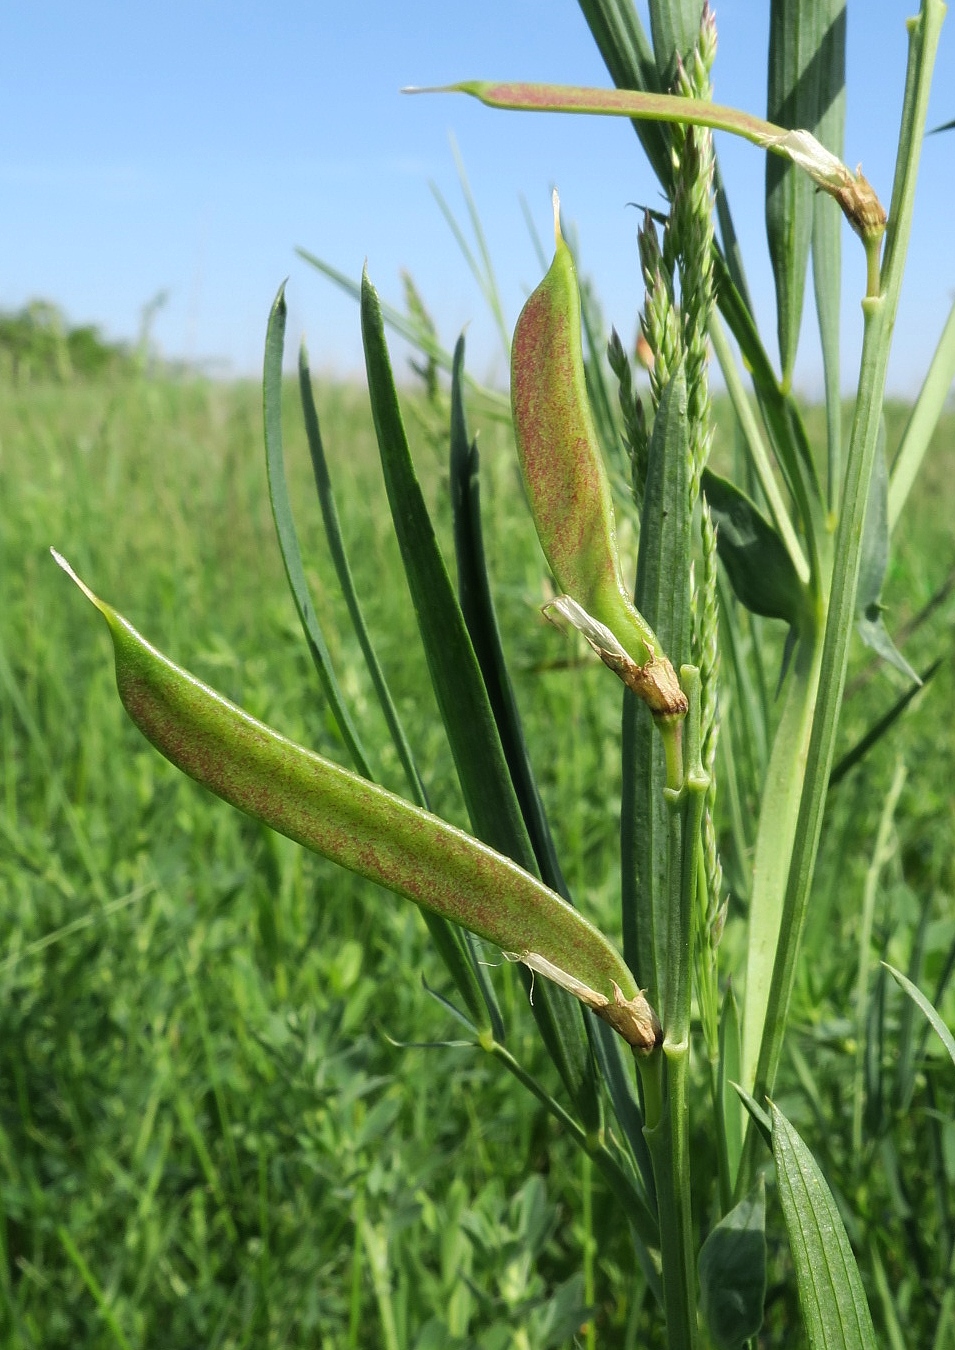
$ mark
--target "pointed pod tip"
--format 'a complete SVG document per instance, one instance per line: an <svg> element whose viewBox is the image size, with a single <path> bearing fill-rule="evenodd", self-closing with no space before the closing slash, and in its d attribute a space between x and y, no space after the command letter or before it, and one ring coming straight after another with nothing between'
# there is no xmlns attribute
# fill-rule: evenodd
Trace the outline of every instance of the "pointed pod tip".
<svg viewBox="0 0 955 1350"><path fill-rule="evenodd" d="M555 186L552 192L552 201L554 220L555 245L559 246L562 241L562 236L560 226L560 202L558 190Z"/></svg>
<svg viewBox="0 0 955 1350"><path fill-rule="evenodd" d="M412 95L421 94L431 94L457 92L471 92L467 87L467 82L438 86L405 86L400 89L399 93Z"/></svg>
<svg viewBox="0 0 955 1350"><path fill-rule="evenodd" d="M103 604L99 599L82 580L62 554L58 552L55 548L51 547L50 552L55 562L70 578L93 605L102 611L104 610Z"/></svg>

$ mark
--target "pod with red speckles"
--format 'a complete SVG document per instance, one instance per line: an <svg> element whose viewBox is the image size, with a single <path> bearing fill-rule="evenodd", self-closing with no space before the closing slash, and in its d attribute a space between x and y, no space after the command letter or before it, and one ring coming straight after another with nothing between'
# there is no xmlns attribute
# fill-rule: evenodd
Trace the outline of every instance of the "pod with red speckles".
<svg viewBox="0 0 955 1350"><path fill-rule="evenodd" d="M304 846L497 944L505 953L565 987L617 1029L636 1050L651 1051L660 1040L660 1025L616 948L581 914L516 864L441 819L292 742L243 711L158 652L123 617L93 594L56 552L53 556L105 618L113 643L118 691L127 712L149 741L177 767L229 803Z"/></svg>
<svg viewBox="0 0 955 1350"><path fill-rule="evenodd" d="M674 673L651 628L632 604L622 576L617 548L611 492L587 395L582 347L580 299L574 262L560 231L558 196L554 192L555 255L550 268L523 308L514 333L511 360L511 400L516 443L531 509L544 553L561 590L614 636L636 669L654 672L649 686L636 689L658 713L681 715L686 705Z"/></svg>

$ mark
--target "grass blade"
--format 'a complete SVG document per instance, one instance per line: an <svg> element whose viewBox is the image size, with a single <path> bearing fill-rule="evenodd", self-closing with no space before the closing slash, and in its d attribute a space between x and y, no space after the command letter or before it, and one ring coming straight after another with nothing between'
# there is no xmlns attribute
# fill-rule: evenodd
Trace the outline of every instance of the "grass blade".
<svg viewBox="0 0 955 1350"><path fill-rule="evenodd" d="M654 53L633 0L578 0L579 5L613 81L618 88L658 93L660 86ZM672 184L673 167L669 149L669 130L664 126L633 119L632 125L663 188L668 194Z"/></svg>
<svg viewBox="0 0 955 1350"><path fill-rule="evenodd" d="M889 558L889 535L887 501L888 477L885 455L885 434L883 421L876 450L866 507L856 604L856 625L863 642L908 679L917 683L918 676L893 643L884 623L881 595Z"/></svg>
<svg viewBox="0 0 955 1350"><path fill-rule="evenodd" d="M809 569L771 466L768 451L739 374L733 353L718 316L715 312L710 321L710 336L733 407L749 462L755 475L775 525L801 581L805 583L809 578Z"/></svg>
<svg viewBox="0 0 955 1350"><path fill-rule="evenodd" d="M920 1010L938 1035L954 1066L955 1066L955 1037L943 1021L935 1008L915 984L896 968L887 963L883 963L899 985Z"/></svg>
<svg viewBox="0 0 955 1350"><path fill-rule="evenodd" d="M919 676L919 683L910 687L870 729L839 761L832 769L829 780L830 789L834 787L850 772L887 733L905 710L911 701L920 694L933 678L943 664L943 658L939 658Z"/></svg>
<svg viewBox="0 0 955 1350"><path fill-rule="evenodd" d="M660 87L666 89L672 88L677 79L679 64L686 64L694 48L700 33L703 5L702 0L649 0L649 12L651 31Z"/></svg>
<svg viewBox="0 0 955 1350"><path fill-rule="evenodd" d="M535 868L533 852L507 770L494 718L460 608L456 600L412 463L387 351L378 296L365 276L362 291L362 326L371 402L388 496L405 570L435 692L450 741L468 813L477 836L527 868Z"/></svg>
<svg viewBox="0 0 955 1350"><path fill-rule="evenodd" d="M801 1308L811 1350L877 1350L874 1328L857 1267L837 1205L815 1160L786 1117L772 1104L773 1150L780 1199L794 1263Z"/></svg>
<svg viewBox="0 0 955 1350"><path fill-rule="evenodd" d="M731 1085L739 1080L741 1073L741 1047L738 1005L731 985L725 992L721 1013L719 1033L719 1060L717 1090L717 1126L726 1174L728 1194L732 1194L738 1173L743 1141L742 1106L737 1094L731 1090Z"/></svg>
<svg viewBox="0 0 955 1350"><path fill-rule="evenodd" d="M480 256L480 262L475 258L455 217L440 191L434 183L430 184L432 192L492 315L500 337L505 358L510 356L510 330L506 319L490 252L479 213L470 186L459 149L452 135L451 148L461 189Z"/></svg>
<svg viewBox="0 0 955 1350"><path fill-rule="evenodd" d="M61 1224L56 1227L57 1235L67 1255L79 1274L83 1282L95 1301L113 1342L123 1350L131 1350L131 1346L114 1312L109 1298L100 1285L66 1227Z"/></svg>
<svg viewBox="0 0 955 1350"><path fill-rule="evenodd" d="M709 1234L700 1251L698 1266L700 1285L700 1304L715 1350L740 1350L749 1339L757 1335L762 1324L766 1287L765 1183L762 1176L753 1191L724 1216Z"/></svg>
<svg viewBox="0 0 955 1350"><path fill-rule="evenodd" d="M829 54L841 30L844 51L844 10L842 29L832 29L829 0L771 0L770 15L769 66L767 120L791 129L816 131L822 110L832 101L832 87L823 88L822 73L838 78L839 72ZM783 387L789 387L796 356L801 323L806 273L813 230L814 194L811 182L792 165L773 158L766 162L766 226L777 296L777 324Z"/></svg>
<svg viewBox="0 0 955 1350"><path fill-rule="evenodd" d="M282 369L287 309L282 285L272 307L267 330L263 382L263 402L266 461L270 500L285 572L311 657L337 726L354 765L365 778L372 778L368 759L334 673L328 648L311 600L292 514L284 468L281 415Z"/></svg>
<svg viewBox="0 0 955 1350"><path fill-rule="evenodd" d="M451 371L453 359L451 353L437 341L431 333L417 321L378 299L384 323L447 373ZM496 420L510 424L510 401L507 395L481 385L466 376L468 389L484 411ZM295 250L299 257L313 267L346 294L360 304L362 286L347 275L303 248L299 247Z"/></svg>
<svg viewBox="0 0 955 1350"><path fill-rule="evenodd" d="M790 556L779 535L750 499L732 483L705 468L702 477L702 486L717 529L717 549L737 598L751 613L784 620L790 626L798 625L807 601L806 592Z"/></svg>
<svg viewBox="0 0 955 1350"><path fill-rule="evenodd" d="M888 530L893 530L917 475L944 406L955 375L955 304L953 304L921 389L911 413L891 470L888 494Z"/></svg>
<svg viewBox="0 0 955 1350"><path fill-rule="evenodd" d="M822 651L822 638L815 623L809 620L798 637L786 683L785 699L770 754L761 800L754 860L746 959L746 996L742 1011L743 1085L751 1091L756 1080L757 1057L771 1017L771 991L783 914L783 898L798 835L797 824L805 778L805 756L811 738Z"/></svg>
<svg viewBox="0 0 955 1350"><path fill-rule="evenodd" d="M819 539L823 531L821 507L822 494L807 432L800 412L791 395L780 386L749 309L732 282L725 260L718 253L714 260L714 285L718 304L750 373L764 423L771 438L776 459L797 508L808 546L810 575L813 586L818 586L821 575Z"/></svg>
<svg viewBox="0 0 955 1350"><path fill-rule="evenodd" d="M571 901L532 768L519 713L503 650L486 566L480 503L479 455L476 441L469 441L463 403L464 337L456 345L452 378L451 411L450 487L453 513L458 589L461 609L489 699L507 765L540 872L547 885Z"/></svg>
<svg viewBox="0 0 955 1350"><path fill-rule="evenodd" d="M530 872L536 872L536 859L508 769L491 705L461 610L455 597L414 470L404 430L386 346L379 300L366 275L363 279L361 309L370 397L392 515L437 700L448 736L471 823L477 836ZM580 1009L565 995L544 985L532 1004L541 1033L578 1110L590 1126L599 1127L600 1105L592 1056Z"/></svg>
<svg viewBox="0 0 955 1350"><path fill-rule="evenodd" d="M827 479L828 509L832 514L838 510L842 476L840 354L841 260L841 219L835 204L825 194L817 193L814 200L811 250L815 301L822 349L827 422ZM820 115L815 128L818 139L831 152L841 159L844 154L846 10L846 0L821 0L820 26L826 29L817 52L820 92Z"/></svg>
<svg viewBox="0 0 955 1350"><path fill-rule="evenodd" d="M371 680L405 774L413 800L426 809L428 804L425 790L413 758L412 752L369 635L355 587L343 540L314 398L306 348L303 342L299 356L299 381L305 426L316 487L329 549L354 632L359 642Z"/></svg>
<svg viewBox="0 0 955 1350"><path fill-rule="evenodd" d="M842 698L855 603L864 515L878 438L892 330L897 311L913 209L920 150L931 79L945 7L940 0L924 0L919 17L909 25L910 45L896 173L879 298L863 301L865 322L859 389L847 465L844 498L835 545L835 559L823 647L818 700L809 741L796 838L787 882L765 1034L760 1052L757 1082L760 1091L771 1091L779 1061L818 848Z"/></svg>

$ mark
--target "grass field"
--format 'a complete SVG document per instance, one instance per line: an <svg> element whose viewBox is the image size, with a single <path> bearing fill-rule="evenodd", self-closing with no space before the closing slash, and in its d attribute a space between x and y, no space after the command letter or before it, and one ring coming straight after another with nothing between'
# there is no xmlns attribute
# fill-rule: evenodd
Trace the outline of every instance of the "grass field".
<svg viewBox="0 0 955 1350"><path fill-rule="evenodd" d="M595 1304L598 1345L647 1346L624 1213L539 1104L476 1049L399 1047L395 1042L453 1041L461 1031L427 989L449 990L418 913L244 819L180 776L129 725L116 698L106 635L47 555L51 543L159 648L284 733L341 760L287 591L267 503L258 387L129 378L114 384L32 385L0 391L0 1345L15 1347L502 1347L567 1346L584 1303ZM916 669L941 655L941 670L888 738L833 793L780 1101L816 1152L846 1206L879 1326L880 1277L903 1302L944 1297L955 1190L954 1090L935 1098L912 1061L912 1119L930 1120L937 1157L897 1126L906 1012L876 973L879 956L916 971L930 996L955 939L951 597L944 597L904 646ZM489 560L532 753L570 884L609 933L615 928L618 698L610 683L538 617L544 573L505 430L489 423L481 433ZM319 387L319 408L358 590L437 812L465 823L393 539L364 394L348 387ZM921 613L955 567L954 417L945 418L907 512L885 595L893 633ZM369 745L386 741L323 545L303 436L291 388L286 421L293 498L316 601L350 703ZM901 761L907 771L874 898L869 1011L861 1042L855 1020L859 921L883 800ZM449 530L445 464L430 409L411 399L407 421L439 530ZM848 747L897 696L897 686L858 651L842 737ZM508 1018L510 1050L560 1095L511 970L492 973ZM868 1151L853 1155L849 1121L863 1083ZM770 1294L770 1331L793 1314L781 1282ZM385 784L401 790L397 757L384 751L376 766ZM896 445L907 410L889 409L888 445Z"/></svg>

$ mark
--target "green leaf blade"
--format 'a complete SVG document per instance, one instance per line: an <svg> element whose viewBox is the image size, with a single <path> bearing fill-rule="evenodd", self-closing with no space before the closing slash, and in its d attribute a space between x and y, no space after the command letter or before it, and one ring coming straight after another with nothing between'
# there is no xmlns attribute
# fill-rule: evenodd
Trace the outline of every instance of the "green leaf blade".
<svg viewBox="0 0 955 1350"><path fill-rule="evenodd" d="M702 487L717 527L717 549L738 599L751 612L762 616L781 619L791 626L798 626L806 604L807 596L788 551L777 532L748 497L731 482L706 469L702 477Z"/></svg>
<svg viewBox="0 0 955 1350"><path fill-rule="evenodd" d="M267 474L272 511L286 575L311 656L337 725L354 764L364 777L371 778L368 759L334 673L326 641L313 606L304 570L299 542L292 516L284 465L281 412L282 370L287 309L283 284L272 307L267 332L264 364L263 403Z"/></svg>
<svg viewBox="0 0 955 1350"><path fill-rule="evenodd" d="M700 1251L698 1266L700 1285L700 1306L716 1350L741 1350L747 1340L757 1335L762 1324L766 1285L765 1183L761 1177L757 1186L724 1217L709 1234Z"/></svg>
<svg viewBox="0 0 955 1350"><path fill-rule="evenodd" d="M415 803L426 809L429 803L409 743L372 643L356 591L343 540L313 393L307 355L303 343L299 358L299 385L306 431L315 482L329 548L355 633L361 647L372 682ZM505 1035L503 1020L487 973L478 960L471 934L428 910L422 910L433 940L475 1025L482 1031L491 1031L497 1039L503 1040Z"/></svg>
<svg viewBox="0 0 955 1350"><path fill-rule="evenodd" d="M800 1303L811 1350L876 1350L877 1344L873 1324L858 1269L839 1211L817 1163L787 1118L772 1104L773 1150L780 1199L794 1262Z"/></svg>
<svg viewBox="0 0 955 1350"><path fill-rule="evenodd" d="M700 33L703 5L702 0L649 0L649 15L658 77L661 89L670 90L677 80L680 63L686 64L695 46Z"/></svg>
<svg viewBox="0 0 955 1350"><path fill-rule="evenodd" d="M831 513L837 510L841 491L842 451L840 360L841 262L841 216L836 203L824 193L817 193L814 198L811 252L815 301L821 342L826 400L828 462L827 471L828 506ZM826 27L817 55L820 85L820 114L816 129L817 139L838 158L844 157L845 98L846 0L820 0L820 25Z"/></svg>
<svg viewBox="0 0 955 1350"><path fill-rule="evenodd" d="M835 63L826 59L835 33L831 34L830 0L771 0L767 120L790 129L803 129L815 133L823 112L832 99L831 83L839 78ZM783 386L789 388L796 357L802 316L806 274L813 231L814 191L810 180L792 165L772 157L766 163L766 225L777 295L777 323Z"/></svg>
<svg viewBox="0 0 955 1350"><path fill-rule="evenodd" d="M887 963L882 963L903 990L920 1010L939 1037L954 1066L955 1066L955 1037L943 1021L935 1008L918 987L901 972Z"/></svg>
<svg viewBox="0 0 955 1350"><path fill-rule="evenodd" d="M474 834L532 874L537 872L537 862L509 771L489 698L458 601L455 596L414 469L398 403L378 297L366 274L362 280L361 317L370 397L392 516L430 672ZM580 1009L567 994L544 983L531 1006L548 1049L587 1128L600 1129L602 1111L592 1053ZM531 981L527 975L524 983L530 995Z"/></svg>
<svg viewBox="0 0 955 1350"><path fill-rule="evenodd" d="M856 626L862 641L907 678L918 684L919 677L895 646L885 626L882 614L881 594L889 559L888 474L885 457L885 428L882 420L866 507L856 604Z"/></svg>

